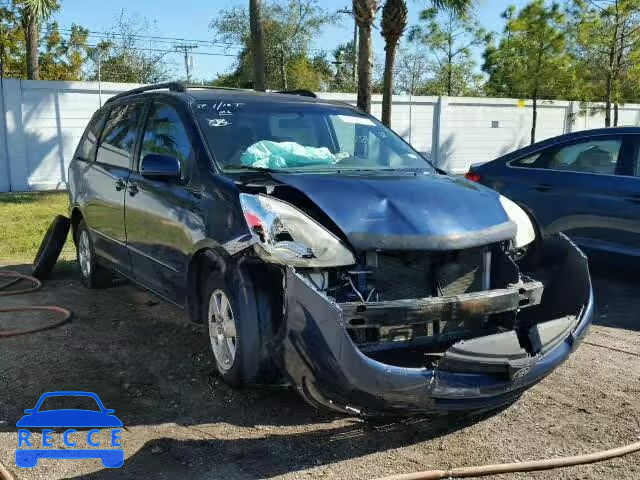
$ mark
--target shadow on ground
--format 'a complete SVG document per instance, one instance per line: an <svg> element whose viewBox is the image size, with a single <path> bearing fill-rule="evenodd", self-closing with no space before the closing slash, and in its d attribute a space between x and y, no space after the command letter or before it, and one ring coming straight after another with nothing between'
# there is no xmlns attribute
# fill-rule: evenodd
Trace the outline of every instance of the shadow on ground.
<svg viewBox="0 0 640 480"><path fill-rule="evenodd" d="M628 259L595 257L590 257L591 267L597 314L593 324L615 328L619 328L636 331L640 331L640 259L637 261Z"/></svg>
<svg viewBox="0 0 640 480"><path fill-rule="evenodd" d="M218 438L203 440L178 440L171 438L154 439L148 442L135 454L126 460L124 466L117 470L104 470L77 478L98 480L124 477L129 478L180 478L188 468L190 478L268 478L288 473L304 470L434 439L478 422L487 416L472 416L461 419L444 417L398 421L383 425L374 426L355 420L349 425L329 429L285 435L264 435L257 438L228 439ZM226 473L225 468L234 469Z"/></svg>

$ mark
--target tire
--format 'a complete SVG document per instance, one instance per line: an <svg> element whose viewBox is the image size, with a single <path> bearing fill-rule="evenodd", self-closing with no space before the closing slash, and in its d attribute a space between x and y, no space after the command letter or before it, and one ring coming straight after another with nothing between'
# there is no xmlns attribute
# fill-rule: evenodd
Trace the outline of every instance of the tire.
<svg viewBox="0 0 640 480"><path fill-rule="evenodd" d="M256 384L261 366L260 356L261 348L255 297L253 289L233 278L226 277L217 271L212 271L205 280L202 295L202 311L205 336L211 357L218 374L224 382L232 386L241 386L249 384Z"/></svg>
<svg viewBox="0 0 640 480"><path fill-rule="evenodd" d="M33 264L32 276L42 280L49 278L57 261L66 241L70 227L70 221L67 217L61 216L56 216L50 225L36 254Z"/></svg>
<svg viewBox="0 0 640 480"><path fill-rule="evenodd" d="M101 288L111 286L112 282L112 276L110 272L98 265L92 239L88 228L82 219L77 227L75 240L76 246L77 260L78 268L82 284L88 289Z"/></svg>

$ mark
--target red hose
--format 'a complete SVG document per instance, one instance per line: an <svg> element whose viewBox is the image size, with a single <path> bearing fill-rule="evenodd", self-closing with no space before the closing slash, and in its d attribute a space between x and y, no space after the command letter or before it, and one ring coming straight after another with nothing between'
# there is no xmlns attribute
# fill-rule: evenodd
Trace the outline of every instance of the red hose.
<svg viewBox="0 0 640 480"><path fill-rule="evenodd" d="M55 321L39 327L27 329L0 331L0 338L6 338L29 334L51 329L61 326L69 321L73 314L68 310L64 308L55 306L21 306L19 307L8 307L0 308L0 314L22 312L52 312L61 315L61 319ZM10 271L0 271L0 277L12 279L10 281L0 285L0 297L19 295L34 292L42 287L41 281L33 277ZM27 281L32 283L32 287L8 291L2 291L14 285L21 281Z"/></svg>
<svg viewBox="0 0 640 480"><path fill-rule="evenodd" d="M11 280L4 284L0 285L0 296L8 296L19 295L34 292L42 287L41 281L36 278L11 271L0 271L0 278L10 278ZM4 291L3 290L21 281L26 281L30 282L34 285L31 287L18 290Z"/></svg>
<svg viewBox="0 0 640 480"><path fill-rule="evenodd" d="M625 446L593 453L567 457L562 457L547 459L524 462L455 468L447 470L434 470L388 476L378 480L426 480L456 478L478 477L508 473L539 471L600 462L640 451L640 441Z"/></svg>

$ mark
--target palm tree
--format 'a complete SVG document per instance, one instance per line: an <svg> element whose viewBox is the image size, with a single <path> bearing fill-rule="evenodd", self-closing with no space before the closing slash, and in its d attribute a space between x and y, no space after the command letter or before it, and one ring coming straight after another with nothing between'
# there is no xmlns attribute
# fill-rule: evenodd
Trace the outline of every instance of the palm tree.
<svg viewBox="0 0 640 480"><path fill-rule="evenodd" d="M439 9L448 9L454 12L459 15L464 15L468 14L477 1L474 0L432 0L432 4L434 8Z"/></svg>
<svg viewBox="0 0 640 480"><path fill-rule="evenodd" d="M397 45L407 26L408 9L405 0L386 0L382 12L382 35L385 40L385 61L383 89L382 123L388 127L391 127L391 116L393 85L393 72Z"/></svg>
<svg viewBox="0 0 640 480"><path fill-rule="evenodd" d="M265 53L261 19L261 0L250 0L249 4L251 40L251 49L253 65L254 83L254 89L260 91L265 91L266 87L265 83Z"/></svg>
<svg viewBox="0 0 640 480"><path fill-rule="evenodd" d="M49 18L52 13L60 7L56 0L23 0L22 15L22 21L25 32L27 51L26 49L27 67L27 73L28 79L35 80L39 80L39 46L40 26L41 22Z"/></svg>
<svg viewBox="0 0 640 480"><path fill-rule="evenodd" d="M358 76L358 85L357 106L364 112L370 113L371 109L371 96L372 70L373 68L372 59L371 29L378 9L378 0L353 0L353 11L359 30Z"/></svg>
<svg viewBox="0 0 640 480"><path fill-rule="evenodd" d="M39 68L39 47L40 27L41 23L50 17L53 12L60 7L56 0L23 0L22 17L22 21L25 32L27 51L26 49L27 67L27 73L28 79L39 80L40 75Z"/></svg>

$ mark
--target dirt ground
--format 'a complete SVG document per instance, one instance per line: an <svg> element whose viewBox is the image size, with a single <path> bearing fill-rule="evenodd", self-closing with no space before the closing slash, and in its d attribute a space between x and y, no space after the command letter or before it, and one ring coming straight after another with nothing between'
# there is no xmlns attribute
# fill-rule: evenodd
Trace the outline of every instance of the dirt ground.
<svg viewBox="0 0 640 480"><path fill-rule="evenodd" d="M220 383L212 373L201 328L189 323L182 312L129 284L97 292L82 289L75 274L66 269L36 294L0 299L0 305L57 304L73 310L75 320L61 328L23 337L0 340L0 461L17 479L106 478L186 478L195 479L314 478L368 479L395 473L488 463L517 461L583 453L610 448L638 440L640 432L640 282L601 271L594 277L599 312L596 323L576 353L547 379L527 392L519 401L499 413L478 418L459 419L447 417L368 424L360 420L316 412L291 391L267 389L235 390ZM121 469L105 470L98 460L41 460L36 469L17 469L13 460L17 441L16 424L24 409L33 407L43 391L82 390L96 392L107 408L113 408L126 427L122 433L126 461ZM640 453L604 463L530 475L505 475L495 478L582 479L640 479ZM26 317L0 318L0 330L35 323Z"/></svg>

